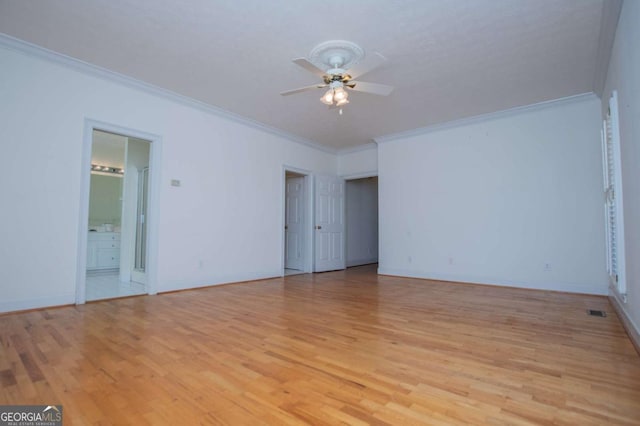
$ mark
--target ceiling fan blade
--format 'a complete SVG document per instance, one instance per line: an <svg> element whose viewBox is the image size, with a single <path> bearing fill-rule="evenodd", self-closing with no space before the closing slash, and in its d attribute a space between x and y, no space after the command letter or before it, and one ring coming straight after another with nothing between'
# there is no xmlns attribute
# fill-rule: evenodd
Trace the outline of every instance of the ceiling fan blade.
<svg viewBox="0 0 640 426"><path fill-rule="evenodd" d="M291 61L303 68L312 73L321 77L323 77L327 74L322 70L305 58L296 58L298 59L294 59Z"/></svg>
<svg viewBox="0 0 640 426"><path fill-rule="evenodd" d="M321 88L327 87L327 85L325 84L315 84L317 85L312 85L295 89L279 93L283 96L286 96L298 93L305 91Z"/></svg>
<svg viewBox="0 0 640 426"><path fill-rule="evenodd" d="M358 63L353 67L347 71L347 75L348 73L353 80L371 71L386 62L387 60L384 56L377 52L373 52L373 54L366 56L362 62Z"/></svg>
<svg viewBox="0 0 640 426"><path fill-rule="evenodd" d="M351 90L369 93L377 95L386 96L390 94L395 88L392 86L381 84L365 82L354 81L350 81L347 85ZM350 86L353 84L355 86Z"/></svg>

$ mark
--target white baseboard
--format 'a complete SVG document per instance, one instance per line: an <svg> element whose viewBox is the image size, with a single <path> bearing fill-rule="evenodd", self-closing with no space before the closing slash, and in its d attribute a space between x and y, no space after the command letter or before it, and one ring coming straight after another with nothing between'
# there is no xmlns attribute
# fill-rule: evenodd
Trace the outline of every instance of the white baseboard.
<svg viewBox="0 0 640 426"><path fill-rule="evenodd" d="M590 285L582 285L573 283L553 282L536 282L516 281L485 277L434 273L381 267L378 267L378 274L385 275L443 281L490 285L554 291L595 295L607 295L607 288L605 284L602 287Z"/></svg>
<svg viewBox="0 0 640 426"><path fill-rule="evenodd" d="M4 313L28 310L34 309L49 308L59 306L75 304L75 293L65 293L65 294L26 299L5 300L0 302L0 312Z"/></svg>
<svg viewBox="0 0 640 426"><path fill-rule="evenodd" d="M346 262L346 266L349 267L358 266L376 263L378 262L378 258L377 257L373 257L371 258L363 259L351 260L347 260Z"/></svg>
<svg viewBox="0 0 640 426"><path fill-rule="evenodd" d="M174 281L160 282L158 285L158 293L162 293L200 288L218 285L243 282L282 277L283 271L279 270L273 270L275 271L266 272L245 274L222 276L212 277L207 279L195 281Z"/></svg>
<svg viewBox="0 0 640 426"><path fill-rule="evenodd" d="M609 294L609 299L620 320L637 352L640 354L640 329L629 316L625 308L625 304L620 301L615 292L611 291Z"/></svg>

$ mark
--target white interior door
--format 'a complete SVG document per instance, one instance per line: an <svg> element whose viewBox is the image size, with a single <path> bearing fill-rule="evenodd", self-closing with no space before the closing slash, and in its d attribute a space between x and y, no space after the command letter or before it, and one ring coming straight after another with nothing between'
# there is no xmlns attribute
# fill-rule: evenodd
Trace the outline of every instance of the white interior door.
<svg viewBox="0 0 640 426"><path fill-rule="evenodd" d="M345 181L339 177L317 176L315 182L315 272L345 269Z"/></svg>
<svg viewBox="0 0 640 426"><path fill-rule="evenodd" d="M285 232L285 268L299 270L304 270L304 259L303 255L304 245L304 177L289 177L286 179Z"/></svg>

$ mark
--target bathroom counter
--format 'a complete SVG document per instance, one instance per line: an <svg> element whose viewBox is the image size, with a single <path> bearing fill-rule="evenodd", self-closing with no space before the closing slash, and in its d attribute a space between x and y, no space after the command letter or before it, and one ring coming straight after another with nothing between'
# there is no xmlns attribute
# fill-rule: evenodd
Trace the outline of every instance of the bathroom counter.
<svg viewBox="0 0 640 426"><path fill-rule="evenodd" d="M87 255L87 270L115 269L119 268L120 254L120 232L88 232Z"/></svg>

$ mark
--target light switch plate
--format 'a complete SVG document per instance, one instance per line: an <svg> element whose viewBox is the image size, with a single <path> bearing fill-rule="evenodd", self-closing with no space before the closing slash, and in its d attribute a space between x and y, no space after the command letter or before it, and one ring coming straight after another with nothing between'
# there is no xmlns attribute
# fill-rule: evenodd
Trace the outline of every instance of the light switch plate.
<svg viewBox="0 0 640 426"><path fill-rule="evenodd" d="M176 179L172 179L171 182L171 186L178 187L182 186L181 185L181 181Z"/></svg>

